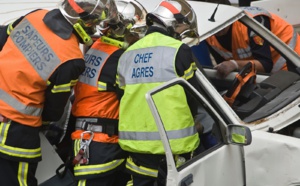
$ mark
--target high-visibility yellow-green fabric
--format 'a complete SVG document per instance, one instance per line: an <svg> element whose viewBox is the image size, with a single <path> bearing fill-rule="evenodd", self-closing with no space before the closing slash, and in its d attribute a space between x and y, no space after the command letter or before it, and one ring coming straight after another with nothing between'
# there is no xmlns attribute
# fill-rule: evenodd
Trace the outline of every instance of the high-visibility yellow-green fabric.
<svg viewBox="0 0 300 186"><path fill-rule="evenodd" d="M124 89L124 94L120 103L119 130L119 143L122 148L127 151L139 153L156 154L164 154L164 150L156 124L146 101L145 94L150 90L178 76L176 72L175 62L175 58L179 48L183 43L172 38L159 33L151 33L131 46L127 50L121 57L119 61L117 80L119 84L120 88ZM181 86L176 85L154 96L154 100L163 122L171 147L173 153L178 154L190 152L194 150L199 144L199 137L194 125L193 117L189 108L184 90ZM191 78L195 69L191 63L191 67L185 71L186 79Z"/></svg>

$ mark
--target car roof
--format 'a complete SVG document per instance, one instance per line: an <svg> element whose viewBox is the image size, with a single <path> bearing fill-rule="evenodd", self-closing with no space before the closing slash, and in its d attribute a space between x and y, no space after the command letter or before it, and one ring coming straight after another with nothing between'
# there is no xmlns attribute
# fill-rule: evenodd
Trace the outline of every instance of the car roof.
<svg viewBox="0 0 300 186"><path fill-rule="evenodd" d="M205 39L226 27L227 26L231 24L243 16L244 16L244 11L241 9L233 6L225 5L219 5L212 3L201 2L195 1L189 1L189 2L193 8L197 16L198 32L200 36L201 41ZM216 10L215 16L214 17L214 21L209 21L212 16L215 10Z"/></svg>

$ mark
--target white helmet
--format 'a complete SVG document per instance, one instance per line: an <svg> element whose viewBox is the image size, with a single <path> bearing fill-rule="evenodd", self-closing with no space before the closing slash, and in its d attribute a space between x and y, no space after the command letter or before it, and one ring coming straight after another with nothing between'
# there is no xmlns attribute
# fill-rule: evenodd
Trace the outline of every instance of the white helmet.
<svg viewBox="0 0 300 186"><path fill-rule="evenodd" d="M139 37L143 37L145 33L147 28L146 21L146 16L147 12L146 10L138 1L134 0L115 0L115 3L117 7L119 19L120 21L116 24L109 21L109 22L105 24L106 25L100 24L101 31L106 29L110 27L109 31L110 37L114 37L113 38L122 40L122 37L124 40L125 34L129 33L135 33L139 35Z"/></svg>
<svg viewBox="0 0 300 186"><path fill-rule="evenodd" d="M59 9L63 15L68 21L68 22L74 26L75 24L79 23L86 33L90 35L94 34L96 31L96 26L102 21L110 20L112 22L118 22L117 9L115 4L113 0L62 0L62 1L59 6Z"/></svg>
<svg viewBox="0 0 300 186"><path fill-rule="evenodd" d="M165 27L171 36L182 41L187 44L191 46L199 43L199 36L197 30L197 21L195 12L186 0L163 0L152 12L148 13L146 19L148 27L149 26L153 25L153 21Z"/></svg>

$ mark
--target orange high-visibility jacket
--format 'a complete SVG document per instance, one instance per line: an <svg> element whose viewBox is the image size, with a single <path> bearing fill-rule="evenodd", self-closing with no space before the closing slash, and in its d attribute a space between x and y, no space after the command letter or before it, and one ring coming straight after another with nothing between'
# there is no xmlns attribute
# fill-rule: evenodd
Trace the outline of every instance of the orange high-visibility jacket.
<svg viewBox="0 0 300 186"><path fill-rule="evenodd" d="M16 122L33 127L41 126L42 121L41 114L43 109L45 97L45 91L47 87L47 83L48 79L57 68L64 62L74 59L83 58L83 55L79 47L78 40L74 34L67 40L62 39L50 30L44 23L42 19L48 11L46 10L39 10L27 15L14 29L11 33L3 49L0 54L0 114Z"/></svg>
<svg viewBox="0 0 300 186"><path fill-rule="evenodd" d="M232 51L227 50L220 45L215 36L213 36L207 39L208 44L226 60L235 59L248 60L254 59L250 47L249 42L248 31L247 27L240 22L235 22L232 26ZM267 11L257 7L244 7L244 9L249 16L252 17L263 15L270 17L271 32L281 39L284 42L292 48L300 55L300 43L299 36L295 30L294 30L293 26L289 24L277 15L267 12ZM285 59L281 57L279 53L277 53L271 46L271 52L273 63L273 67L272 72L275 72L281 69L287 69L286 63Z"/></svg>
<svg viewBox="0 0 300 186"><path fill-rule="evenodd" d="M74 92L75 98L72 108L72 114L77 117L105 118L106 119L118 120L119 116L119 101L116 92L111 91L107 91L106 82L102 82L98 79L101 75L102 70L108 59L110 55L119 49L118 47L105 43L100 40L97 40L88 51L85 55L86 67L85 71L81 74L77 83L74 88ZM115 143L117 142L116 138L113 139L106 134L102 133L95 133L94 140L101 142ZM75 131L72 135L72 139L79 139L82 131ZM115 76L116 74L112 75Z"/></svg>

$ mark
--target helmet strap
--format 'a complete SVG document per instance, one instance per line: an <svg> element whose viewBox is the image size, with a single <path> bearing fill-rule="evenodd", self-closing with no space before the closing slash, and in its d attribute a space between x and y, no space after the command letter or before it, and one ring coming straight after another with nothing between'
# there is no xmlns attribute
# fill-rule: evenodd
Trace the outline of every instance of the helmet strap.
<svg viewBox="0 0 300 186"><path fill-rule="evenodd" d="M154 21L154 23L153 21L151 26L153 26L161 28L168 32L168 28L165 28L167 27L162 24L158 23Z"/></svg>

